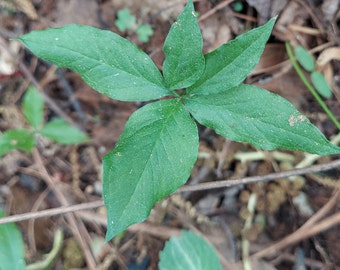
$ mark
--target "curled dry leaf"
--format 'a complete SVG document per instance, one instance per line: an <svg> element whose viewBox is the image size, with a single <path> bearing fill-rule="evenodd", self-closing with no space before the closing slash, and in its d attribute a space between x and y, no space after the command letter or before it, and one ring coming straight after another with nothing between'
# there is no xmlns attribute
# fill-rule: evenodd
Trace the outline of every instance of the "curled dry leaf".
<svg viewBox="0 0 340 270"><path fill-rule="evenodd" d="M321 53L317 59L316 64L316 70L322 71L328 84L332 86L333 88L336 87L335 83L333 82L334 78L333 79L334 74L332 66L330 63L331 60L340 60L340 47L331 47L327 49L326 49Z"/></svg>
<svg viewBox="0 0 340 270"><path fill-rule="evenodd" d="M329 48L324 50L319 56L317 60L317 66L321 68L323 67L332 60L340 60L340 47L331 47Z"/></svg>
<svg viewBox="0 0 340 270"><path fill-rule="evenodd" d="M5 75L9 75L15 72L16 68L16 64L14 59L4 47L0 46L0 74ZM20 47L20 43L16 42L11 42L8 46L11 52L16 55L18 54ZM1 37L0 36L0 41L2 44L6 44L7 42Z"/></svg>

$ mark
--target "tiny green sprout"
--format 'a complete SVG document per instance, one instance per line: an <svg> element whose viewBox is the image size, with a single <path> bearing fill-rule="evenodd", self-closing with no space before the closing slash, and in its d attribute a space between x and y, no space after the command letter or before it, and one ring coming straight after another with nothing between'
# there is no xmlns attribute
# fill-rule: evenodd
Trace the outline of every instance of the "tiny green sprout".
<svg viewBox="0 0 340 270"><path fill-rule="evenodd" d="M81 131L65 122L63 119L56 118L44 125L44 113L43 115L44 102L42 97L38 91L33 87L29 87L23 98L23 103L22 105L23 113L28 123L33 129L20 129L6 130L0 137L0 157L11 150L20 149L29 152L36 146L35 134L40 134L52 140L62 144L71 144L84 142L88 140L88 137Z"/></svg>
<svg viewBox="0 0 340 270"><path fill-rule="evenodd" d="M232 3L232 7L235 12L241 12L243 10L244 6L244 4L240 1L236 1Z"/></svg>
<svg viewBox="0 0 340 270"><path fill-rule="evenodd" d="M315 88L322 97L327 98L331 97L332 95L332 91L323 74L315 70L315 65L316 67L315 61L313 57L304 47L300 46L295 46L294 51L295 55L299 63L306 71L310 72L310 74L311 80Z"/></svg>
<svg viewBox="0 0 340 270"><path fill-rule="evenodd" d="M123 32L127 30L131 30L135 28L136 26L136 17L130 14L130 13L129 9L125 8L126 9L122 9L117 12L117 19L115 22L115 24L120 31Z"/></svg>
<svg viewBox="0 0 340 270"><path fill-rule="evenodd" d="M292 64L294 68L301 80L311 93L315 99L326 113L335 126L340 130L340 124L334 115L320 96L320 95L326 98L330 97L332 94L331 90L326 80L323 75L319 72L315 70L315 66L314 59L309 53L309 52L302 47L301 46L297 46L294 51L298 53L295 60L290 44L286 41L285 45L287 53ZM311 72L310 76L311 82L312 80L313 86L309 81L303 72L299 64L300 63L302 67L304 63L304 67L306 70Z"/></svg>
<svg viewBox="0 0 340 270"><path fill-rule="evenodd" d="M125 8L126 9L122 9L117 12L117 19L115 22L116 27L122 32L124 32L128 30L132 30L135 31L138 37L139 41L144 42L148 42L153 33L153 31L152 27L148 24L138 24L135 16L131 15L129 9Z"/></svg>

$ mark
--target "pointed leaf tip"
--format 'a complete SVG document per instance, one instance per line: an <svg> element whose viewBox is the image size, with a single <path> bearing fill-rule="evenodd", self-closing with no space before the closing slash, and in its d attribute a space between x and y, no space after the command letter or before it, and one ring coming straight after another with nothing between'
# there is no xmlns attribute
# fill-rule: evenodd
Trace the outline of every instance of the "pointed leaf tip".
<svg viewBox="0 0 340 270"><path fill-rule="evenodd" d="M320 131L303 115L295 109L293 105L283 98L277 95L255 86L242 84L242 85L227 90L218 94L210 95L195 95L185 100L185 104L196 120L200 123L215 130L219 134L234 141L251 143L257 147L268 150L279 148L308 152L321 155L340 154L340 148L330 143Z"/></svg>
<svg viewBox="0 0 340 270"><path fill-rule="evenodd" d="M276 16L265 24L249 31L222 45L213 51L205 55L205 69L203 74L196 83L188 88L188 92L192 94L214 94L236 86L243 82L259 61L265 47L265 45L270 36L276 20Z"/></svg>
<svg viewBox="0 0 340 270"><path fill-rule="evenodd" d="M170 95L172 94L166 87L162 76L150 57L135 45L129 41L110 31L102 30L88 26L71 24L60 28L52 28L35 31L18 37L33 54L60 67L66 67L80 74L84 81L99 92L112 98L124 101L148 101Z"/></svg>
<svg viewBox="0 0 340 270"><path fill-rule="evenodd" d="M165 80L170 89L176 89L185 88L192 85L199 79L203 72L205 67L205 60L202 52L203 46L203 40L192 1L189 0L183 12L179 16L176 22L172 25L167 37L166 38L163 49L166 57L163 66L163 72Z"/></svg>
<svg viewBox="0 0 340 270"><path fill-rule="evenodd" d="M129 118L124 131L116 145L115 149L103 158L103 192L104 200L107 210L108 228L106 237L107 241L132 224L144 221L148 216L154 204L177 189L187 181L198 154L198 134L196 125L181 102L176 99L169 99L148 104L138 110Z"/></svg>

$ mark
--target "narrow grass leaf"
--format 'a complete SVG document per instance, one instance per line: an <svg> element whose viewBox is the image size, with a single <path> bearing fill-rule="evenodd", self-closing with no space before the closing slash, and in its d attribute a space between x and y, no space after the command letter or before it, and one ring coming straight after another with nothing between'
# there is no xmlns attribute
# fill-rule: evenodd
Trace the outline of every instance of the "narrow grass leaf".
<svg viewBox="0 0 340 270"><path fill-rule="evenodd" d="M53 63L60 67L66 67L75 71L92 87L99 92L104 94L112 98L125 101L146 101L160 98L172 94L166 88L162 76L150 57L141 50L134 44L114 33L109 31L97 29L89 26L75 25L67 25L60 28L52 28L44 30L35 31L21 36L18 39L22 41L28 49L37 56L45 60Z"/></svg>
<svg viewBox="0 0 340 270"><path fill-rule="evenodd" d="M340 148L330 143L320 131L303 115L294 108L288 101L277 95L255 86L242 84L242 85L227 90L218 94L210 95L194 95L185 99L185 104L196 120L200 123L215 130L220 135L239 142L248 142L260 148L269 150L277 148L282 148L292 150L298 150L323 155L340 153Z"/></svg>
<svg viewBox="0 0 340 270"><path fill-rule="evenodd" d="M203 44L202 35L199 28L197 20L197 16L194 10L192 0L189 0L184 10L180 15L177 20L172 26L165 41L163 49L166 57L163 66L163 72L165 80L170 89L178 89L190 86L197 81L204 71L204 57L202 51Z"/></svg>
<svg viewBox="0 0 340 270"><path fill-rule="evenodd" d="M27 90L24 96L23 101L23 112L25 117L29 123L33 127L36 129L39 129L43 122L43 115L44 101L41 95L35 88L31 86Z"/></svg>
<svg viewBox="0 0 340 270"><path fill-rule="evenodd" d="M311 74L311 79L315 88L318 92L319 94L325 98L330 98L332 95L332 91L330 87L323 74L317 71L313 71Z"/></svg>
<svg viewBox="0 0 340 270"><path fill-rule="evenodd" d="M214 94L238 85L242 82L253 69L258 62L273 28L276 18L273 18L264 25L239 36L235 39L221 46L215 50L205 55L205 62L206 64L205 71L199 80L195 84L188 88L188 93L203 94Z"/></svg>
<svg viewBox="0 0 340 270"><path fill-rule="evenodd" d="M190 231L182 231L180 235L178 236L171 237L169 241L167 241L164 248L160 253L160 261L158 266L160 270L203 270L210 269L217 270L222 269L219 259L213 247L208 243L201 237L197 235Z"/></svg>
<svg viewBox="0 0 340 270"><path fill-rule="evenodd" d="M24 252L24 244L23 239L21 233L17 227L15 223L9 223L5 224L1 224L0 227L0 269L5 270L10 269L21 270L25 269ZM1 208L0 211L0 217L4 217L5 214Z"/></svg>
<svg viewBox="0 0 340 270"><path fill-rule="evenodd" d="M129 225L143 221L147 218L152 208L155 203L173 192L187 181L198 154L198 134L196 125L180 101L175 99L170 99L149 104L138 110L130 117L115 149L103 157L103 197L107 209L108 227L106 238L108 240L127 228Z"/></svg>
<svg viewBox="0 0 340 270"><path fill-rule="evenodd" d="M41 134L50 139L62 144L72 144L84 142L89 140L89 138L83 132L59 118L55 118L44 126L40 132Z"/></svg>
<svg viewBox="0 0 340 270"><path fill-rule="evenodd" d="M15 149L19 149L23 150L27 152L31 151L35 145L35 141L34 134L31 132L25 129L17 129L13 130L9 130L5 131L1 136L0 134L0 157L4 154L10 151Z"/></svg>

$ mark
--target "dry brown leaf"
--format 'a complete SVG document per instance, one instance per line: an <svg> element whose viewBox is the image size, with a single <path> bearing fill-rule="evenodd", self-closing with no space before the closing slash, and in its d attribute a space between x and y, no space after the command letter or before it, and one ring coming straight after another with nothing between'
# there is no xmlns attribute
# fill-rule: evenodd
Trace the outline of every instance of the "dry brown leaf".
<svg viewBox="0 0 340 270"><path fill-rule="evenodd" d="M339 10L338 8L339 6L340 1L338 0L324 0L321 9L322 11L325 16L325 19L329 20L327 21L332 21L332 20L336 14Z"/></svg>
<svg viewBox="0 0 340 270"><path fill-rule="evenodd" d="M318 67L323 67L332 60L340 60L340 47L330 47L332 48L325 49L319 56L316 63Z"/></svg>
<svg viewBox="0 0 340 270"><path fill-rule="evenodd" d="M15 5L17 9L25 13L30 19L34 20L38 19L38 15L33 5L30 0L14 0Z"/></svg>

